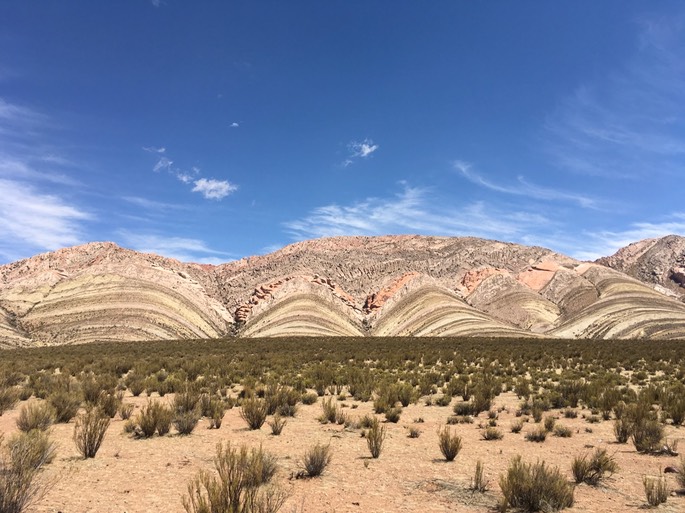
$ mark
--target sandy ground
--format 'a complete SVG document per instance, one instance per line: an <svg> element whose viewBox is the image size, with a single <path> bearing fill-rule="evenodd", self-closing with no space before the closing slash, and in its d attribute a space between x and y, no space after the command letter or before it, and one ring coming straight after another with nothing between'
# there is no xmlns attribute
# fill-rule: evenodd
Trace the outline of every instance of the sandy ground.
<svg viewBox="0 0 685 513"><path fill-rule="evenodd" d="M505 406L510 410L499 415L498 426L504 433L503 441L482 441L478 422L486 422L485 413L473 424L451 426L463 438L463 448L454 462L445 463L438 448L437 431L452 412L451 407L425 406L423 402L405 408L398 424L387 424L388 434L380 459L371 459L365 441L358 430L345 430L342 426L318 423L317 418L321 413L320 401L310 406L300 405L297 417L289 420L280 437L273 436L267 423L258 431L249 431L237 408L227 411L220 430L209 430L207 420L202 420L190 436L171 435L140 440L123 433L123 421L117 417L112 421L103 444L95 459L81 460L72 440L74 422L53 426L52 435L58 446L56 459L43 474L43 478L53 483L45 497L29 509L34 513L112 513L184 512L180 499L186 492L188 481L201 469L211 469L217 443L229 441L236 445L260 446L277 455L280 466L274 481L290 495L281 511L286 513L349 512L490 512L500 498L498 479L515 455L521 454L525 461L534 462L538 459L557 466L571 479L571 462L574 456L598 447L607 447L619 464L619 472L596 487L581 485L575 491L575 506L565 511L590 512L624 512L645 509L642 476L658 474L660 469L678 462L676 457L639 455L631 444L615 444L611 422L588 424L583 418L557 420L573 430L572 438L548 437L544 443L527 442L523 435L535 427L531 420L518 435L509 431L518 400L509 392L495 399L495 407ZM330 443L333 453L333 460L322 477L311 479L291 479L305 450L317 442ZM469 492L468 487L478 459L483 460L491 490L484 494ZM13 433L20 405L0 417L0 433ZM353 418L372 412L372 404L346 400L346 410ZM671 497L658 511L670 513L685 511L685 497ZM678 429L668 426L667 438L679 440L681 449L685 449L685 428ZM408 438L408 426L417 426L422 432L418 439ZM135 403L137 412L147 399L126 397L125 401ZM675 478L669 473L667 477L671 489L676 487ZM413 423L420 416L424 423Z"/></svg>

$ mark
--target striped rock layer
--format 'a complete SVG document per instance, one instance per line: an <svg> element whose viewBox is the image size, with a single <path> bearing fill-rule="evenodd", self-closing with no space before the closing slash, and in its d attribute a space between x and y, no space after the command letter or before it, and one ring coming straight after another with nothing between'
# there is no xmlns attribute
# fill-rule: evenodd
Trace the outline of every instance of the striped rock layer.
<svg viewBox="0 0 685 513"><path fill-rule="evenodd" d="M273 336L460 336L602 338L685 338L685 305L678 299L677 279L667 287L646 283L614 268L626 259L595 263L581 262L546 249L467 237L384 236L380 237L342 237L299 242L267 255L251 257L216 266L191 264L121 248L112 243L93 243L48 253L0 267L0 346L9 347L110 341ZM643 255L657 243L649 240L629 255ZM680 262L674 257L666 275L676 273ZM679 246L672 239L668 248L677 254ZM647 259L640 264L642 272L649 264Z"/></svg>

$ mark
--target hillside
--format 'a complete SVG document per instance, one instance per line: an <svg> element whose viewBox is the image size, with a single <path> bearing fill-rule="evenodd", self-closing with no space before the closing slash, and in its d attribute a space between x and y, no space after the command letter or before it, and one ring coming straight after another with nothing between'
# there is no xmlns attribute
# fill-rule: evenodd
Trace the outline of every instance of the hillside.
<svg viewBox="0 0 685 513"><path fill-rule="evenodd" d="M581 262L547 249L467 237L384 236L380 237L340 237L299 242L267 255L252 257L216 266L185 263L151 254L143 254L108 243L93 243L47 253L0 267L0 344L8 347L113 340L146 340L240 336L332 335L361 336L482 336L598 338L685 337L685 305L653 288L653 283L631 269L647 270L652 262L647 255L660 243L646 242L631 254L642 260L638 266L616 256L596 263ZM664 276L677 267L675 258Z"/></svg>

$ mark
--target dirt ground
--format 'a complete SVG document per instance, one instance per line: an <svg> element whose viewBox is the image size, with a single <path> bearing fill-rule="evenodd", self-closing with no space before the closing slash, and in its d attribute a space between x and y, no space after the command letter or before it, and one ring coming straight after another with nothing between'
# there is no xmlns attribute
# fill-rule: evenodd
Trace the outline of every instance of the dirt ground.
<svg viewBox="0 0 685 513"><path fill-rule="evenodd" d="M388 435L379 459L371 459L366 442L358 430L345 430L342 425L320 424L321 401L309 406L300 405L297 416L289 420L280 436L273 436L267 423L258 431L249 431L236 408L227 411L220 430L210 430L205 418L190 436L170 435L137 440L123 432L123 421L117 416L111 423L102 446L95 459L81 460L72 440L74 423L54 425L51 436L58 443L57 456L41 476L52 484L47 494L29 509L33 513L146 513L159 512L182 513L181 497L185 494L189 480L201 469L212 469L217 443L229 441L237 445L260 446L277 455L280 466L274 481L290 495L281 511L285 513L354 512L491 512L500 497L498 480L514 456L519 454L528 462L542 460L560 469L570 479L572 457L599 447L607 447L619 463L619 471L596 487L581 485L576 487L574 507L569 512L614 512L637 511L646 507L642 481L644 475L657 475L664 467L678 463L678 457L639 455L631 443L620 445L614 442L612 421L589 425L583 418L557 420L573 430L572 438L548 437L544 443L527 442L523 435L535 427L531 420L518 435L509 432L518 400L514 394L506 393L496 398L494 406L509 409L499 414L498 425L505 437L498 441L484 441L477 423L487 423L484 413L474 423L451 426L463 438L463 448L454 462L445 462L438 447L437 430L452 412L452 407L425 406L423 401L405 408L398 424L386 424ZM330 443L334 457L322 477L310 479L290 479L299 469L299 461L306 450L317 442ZM482 460L491 489L483 494L467 490L478 460ZM7 435L16 431L15 421L21 404L0 417L0 433ZM372 412L372 404L346 400L346 412L353 418ZM671 497L658 511L673 513L685 511L685 497ZM667 426L667 439L680 441L681 449L685 449L685 429ZM125 401L136 405L135 415L148 398L126 396ZM422 430L418 438L408 438L410 425ZM676 481L672 474L667 474L669 486L675 489Z"/></svg>

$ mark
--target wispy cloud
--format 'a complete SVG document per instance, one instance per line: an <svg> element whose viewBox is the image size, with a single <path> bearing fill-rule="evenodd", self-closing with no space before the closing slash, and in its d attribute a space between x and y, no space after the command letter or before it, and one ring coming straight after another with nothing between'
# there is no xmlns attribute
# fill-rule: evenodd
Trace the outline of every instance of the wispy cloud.
<svg viewBox="0 0 685 513"><path fill-rule="evenodd" d="M213 199L220 200L234 192L239 188L237 186L225 180L219 180L202 178L194 182L193 192L199 192L207 199Z"/></svg>
<svg viewBox="0 0 685 513"><path fill-rule="evenodd" d="M367 138L362 141L353 141L348 144L348 155L342 166L346 167L354 163L358 159L366 159L379 149L379 145L374 143L372 140Z"/></svg>
<svg viewBox="0 0 685 513"><path fill-rule="evenodd" d="M156 162L153 167L153 172L158 172L165 171L173 176L181 182L187 185L193 185L191 192L200 192L205 199L220 200L238 190L238 186L226 180L219 180L212 178L198 178L201 173L200 167L192 166L189 171L174 166L174 162L166 155L166 147L143 147L144 151L158 155Z"/></svg>
<svg viewBox="0 0 685 513"><path fill-rule="evenodd" d="M661 237L672 234L685 235L685 212L675 212L659 221L644 221L631 223L627 229L614 231L610 230L590 231L583 234L583 249L572 254L577 258L585 260L594 260L600 257L612 255L619 249L639 240Z"/></svg>
<svg viewBox="0 0 685 513"><path fill-rule="evenodd" d="M232 122L230 126L232 128L237 128L241 125L237 122Z"/></svg>
<svg viewBox="0 0 685 513"><path fill-rule="evenodd" d="M404 186L403 190L394 196L383 198L373 197L347 205L332 204L316 208L303 218L285 223L286 230L296 239L348 235L372 235L408 233L439 235L469 235L514 240L521 237L528 231L536 230L550 225L550 221L533 212L521 211L504 211L479 202L468 203L462 206L446 207L430 189Z"/></svg>
<svg viewBox="0 0 685 513"><path fill-rule="evenodd" d="M517 176L517 184L513 185L501 185L487 179L473 170L473 166L469 163L458 160L453 163L455 169L464 177L471 182L475 184L493 191L511 195L521 196L534 199L548 201L565 201L575 203L584 208L596 209L600 207L598 200L585 195L536 185L528 182L521 176Z"/></svg>
<svg viewBox="0 0 685 513"><path fill-rule="evenodd" d="M44 133L53 124L48 116L24 106L13 104L0 97L0 208L0 258L7 261L30 256L39 251L52 250L84 241L86 223L95 219L94 215L70 199L79 183L61 170L74 164L54 152L48 153L44 151L46 137ZM69 195L59 192L69 190Z"/></svg>
<svg viewBox="0 0 685 513"><path fill-rule="evenodd" d="M82 222L93 219L91 214L69 203L59 196L41 192L34 187L27 184L12 180L0 179L0 250L0 255L9 260L28 255L37 250L53 250L83 242L83 229Z"/></svg>
<svg viewBox="0 0 685 513"><path fill-rule="evenodd" d="M159 211L164 211L184 209L188 207L182 205L172 204L135 196L127 196L122 198L123 200L129 203L140 207L148 210Z"/></svg>
<svg viewBox="0 0 685 513"><path fill-rule="evenodd" d="M199 239L178 237L168 237L153 233L136 233L126 230L120 230L119 235L122 245L143 253L153 253L186 262L217 264L233 259L231 254L211 249L205 242Z"/></svg>
<svg viewBox="0 0 685 513"><path fill-rule="evenodd" d="M546 122L547 148L558 166L579 173L602 176L633 178L651 177L656 173L673 174L682 173L682 159L685 154L685 74L685 14L665 19L646 19L641 22L641 32L632 59L623 68L616 70L604 80L585 84L577 88L574 94L564 100Z"/></svg>

